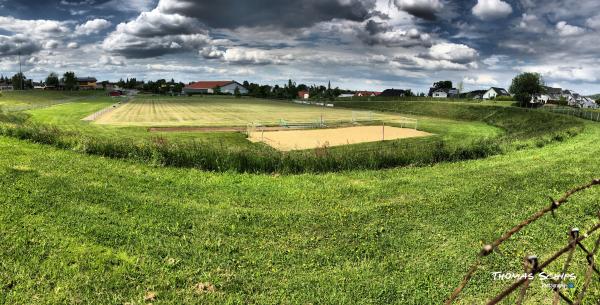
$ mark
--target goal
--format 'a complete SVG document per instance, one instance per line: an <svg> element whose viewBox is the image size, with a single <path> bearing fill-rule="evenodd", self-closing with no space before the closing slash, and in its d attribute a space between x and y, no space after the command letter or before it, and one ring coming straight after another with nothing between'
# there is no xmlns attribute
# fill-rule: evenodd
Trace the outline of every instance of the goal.
<svg viewBox="0 0 600 305"><path fill-rule="evenodd" d="M371 122L374 120L374 116L372 111L352 111L352 122L355 123L367 122Z"/></svg>
<svg viewBox="0 0 600 305"><path fill-rule="evenodd" d="M401 128L408 128L417 130L418 128L418 120L413 118L401 117L397 121Z"/></svg>

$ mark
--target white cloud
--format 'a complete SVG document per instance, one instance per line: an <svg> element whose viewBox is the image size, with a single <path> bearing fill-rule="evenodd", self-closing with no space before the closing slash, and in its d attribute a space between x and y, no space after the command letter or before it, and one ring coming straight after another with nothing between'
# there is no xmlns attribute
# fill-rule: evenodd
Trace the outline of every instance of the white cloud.
<svg viewBox="0 0 600 305"><path fill-rule="evenodd" d="M108 21L104 19L93 19L95 20L90 20L83 24L79 25L76 26L76 33L80 35L87 35L96 34L110 27L111 25L112 24Z"/></svg>
<svg viewBox="0 0 600 305"><path fill-rule="evenodd" d="M462 80L465 84L481 86L494 86L498 85L498 81L493 78L492 76L488 75L479 75L476 77L466 77Z"/></svg>
<svg viewBox="0 0 600 305"><path fill-rule="evenodd" d="M581 35L585 33L585 29L577 26L569 25L566 21L562 21L557 23L556 28L560 36L576 36Z"/></svg>
<svg viewBox="0 0 600 305"><path fill-rule="evenodd" d="M100 58L99 62L101 65L108 66L125 66L125 61L123 60L112 56L102 55Z"/></svg>
<svg viewBox="0 0 600 305"><path fill-rule="evenodd" d="M210 44L212 39L208 35L208 31L202 27L200 23L195 19L175 14L166 14L162 13L157 10L152 10L154 11L141 13L136 19L126 23L122 23L117 26L115 30L106 37L102 45L105 50L121 54L133 58L144 58L160 56L169 53L186 51L201 48Z"/></svg>
<svg viewBox="0 0 600 305"><path fill-rule="evenodd" d="M224 56L225 52L221 50L214 46L208 46L210 47L206 47L199 51L199 54L205 58L210 59L221 58Z"/></svg>
<svg viewBox="0 0 600 305"><path fill-rule="evenodd" d="M239 64L256 65L277 64L281 64L285 63L280 56L264 50L243 48L235 47L237 48L231 48L225 51L223 58L226 62ZM288 56L287 60L292 60Z"/></svg>
<svg viewBox="0 0 600 305"><path fill-rule="evenodd" d="M600 70L593 66L575 66L563 65L565 66L557 65L533 65L531 66L525 66L518 69L524 72L533 72L542 74L544 78L556 80L563 80L571 82L575 81L594 82L599 81L598 75L600 75Z"/></svg>
<svg viewBox="0 0 600 305"><path fill-rule="evenodd" d="M46 49L55 49L61 44L57 41L55 40L49 40L45 42L44 41L43 48Z"/></svg>
<svg viewBox="0 0 600 305"><path fill-rule="evenodd" d="M71 42L67 44L67 48L71 49L75 49L79 48L79 44L76 42Z"/></svg>
<svg viewBox="0 0 600 305"><path fill-rule="evenodd" d="M600 15L596 15L596 16L588 18L586 21L586 25L591 28L596 29L600 29Z"/></svg>
<svg viewBox="0 0 600 305"><path fill-rule="evenodd" d="M27 20L17 19L13 17L6 17L0 16L0 28L7 31L19 34L28 34L32 39L39 38L50 38L69 33L71 30L67 23L53 20Z"/></svg>
<svg viewBox="0 0 600 305"><path fill-rule="evenodd" d="M535 15L531 14L524 13L518 26L519 30L520 30L533 33L541 33L546 31L547 29L547 25L540 19Z"/></svg>
<svg viewBox="0 0 600 305"><path fill-rule="evenodd" d="M445 43L441 43L435 45L431 47L429 51L429 55L433 58L439 60L444 60L457 63L468 63L474 61L479 55L477 51L464 44Z"/></svg>
<svg viewBox="0 0 600 305"><path fill-rule="evenodd" d="M492 20L506 17L511 14L513 10L510 4L501 0L478 0L477 4L472 8L472 13L477 17L482 20Z"/></svg>

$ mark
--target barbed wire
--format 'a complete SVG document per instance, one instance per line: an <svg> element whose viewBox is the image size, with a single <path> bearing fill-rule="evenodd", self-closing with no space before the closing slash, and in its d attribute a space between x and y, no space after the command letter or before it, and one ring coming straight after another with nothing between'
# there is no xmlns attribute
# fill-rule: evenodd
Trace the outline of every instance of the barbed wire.
<svg viewBox="0 0 600 305"><path fill-rule="evenodd" d="M560 199L556 200L550 197L551 204L540 210L528 218L507 231L502 236L491 243L484 246L479 253L475 261L470 267L460 283L453 291L445 303L446 305L450 305L455 301L479 268L482 258L488 256L498 249L500 245L527 226L549 213L554 215L554 211L567 202L570 197L579 192L600 184L600 179L594 179L589 183L577 187L566 192ZM580 243L600 228L600 223L598 223L584 235L576 238L573 238L569 245L556 253L544 263L537 265L532 265L532 273L537 274L544 268L564 254L570 251L576 245L586 252L589 266L588 273L595 272L600 274L594 264L594 256L598 249L598 245L600 242L600 237L592 251L589 251ZM496 304L522 285L525 284L526 279L520 279L487 304ZM586 283L588 282L586 273Z"/></svg>

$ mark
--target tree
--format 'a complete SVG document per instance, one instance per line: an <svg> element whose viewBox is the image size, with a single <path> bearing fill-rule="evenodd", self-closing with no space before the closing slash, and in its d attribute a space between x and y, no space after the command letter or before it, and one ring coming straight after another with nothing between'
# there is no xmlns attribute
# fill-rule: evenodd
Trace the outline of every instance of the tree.
<svg viewBox="0 0 600 305"><path fill-rule="evenodd" d="M238 87L236 87L234 91L234 94L236 98L241 98L241 93Z"/></svg>
<svg viewBox="0 0 600 305"><path fill-rule="evenodd" d="M534 95L538 95L545 92L544 86L544 82L542 76L538 73L533 73L527 72L517 75L512 81L509 91L513 95L521 107L526 107L529 103Z"/></svg>
<svg viewBox="0 0 600 305"><path fill-rule="evenodd" d="M26 86L26 78L24 74L20 72L16 74L11 79L14 90L25 90Z"/></svg>
<svg viewBox="0 0 600 305"><path fill-rule="evenodd" d="M52 72L47 77L45 81L46 86L51 86L55 87L55 88L59 86L59 77L56 73Z"/></svg>
<svg viewBox="0 0 600 305"><path fill-rule="evenodd" d="M452 81L440 81L433 84L433 88L437 90L438 89L451 89L453 88L453 84Z"/></svg>
<svg viewBox="0 0 600 305"><path fill-rule="evenodd" d="M66 90L73 90L77 89L77 79L75 73L71 71L67 71L69 72L65 72L63 76L63 82Z"/></svg>

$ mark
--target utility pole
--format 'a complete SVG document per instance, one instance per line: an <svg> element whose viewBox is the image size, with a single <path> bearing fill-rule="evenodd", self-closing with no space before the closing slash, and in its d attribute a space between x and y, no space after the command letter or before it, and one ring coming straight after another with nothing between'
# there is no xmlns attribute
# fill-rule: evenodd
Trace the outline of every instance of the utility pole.
<svg viewBox="0 0 600 305"><path fill-rule="evenodd" d="M19 68L19 74L21 86L21 89L23 92L24 88L24 83L22 71L21 57L21 53L19 50L18 54Z"/></svg>

